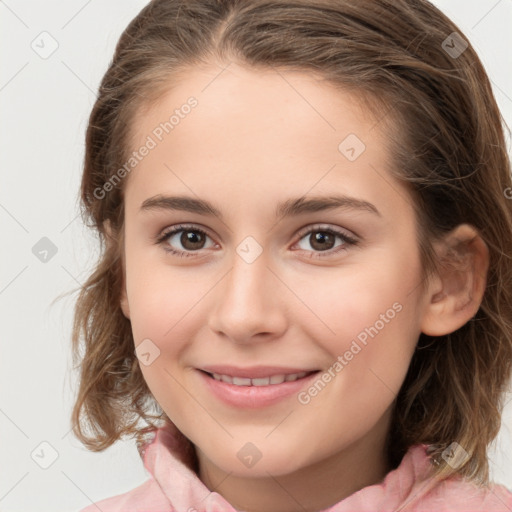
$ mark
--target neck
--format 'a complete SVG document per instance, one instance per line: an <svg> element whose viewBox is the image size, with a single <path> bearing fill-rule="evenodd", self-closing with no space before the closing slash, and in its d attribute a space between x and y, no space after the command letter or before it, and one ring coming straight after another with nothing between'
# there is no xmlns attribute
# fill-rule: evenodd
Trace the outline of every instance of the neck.
<svg viewBox="0 0 512 512"><path fill-rule="evenodd" d="M209 489L221 494L235 509L246 512L313 512L322 510L339 502L362 488L381 482L391 468L388 463L386 451L386 444L390 415L388 410L386 421L381 421L374 429L358 440L347 447L318 462L288 474L255 478L239 477L231 472L227 473L216 466L196 447L199 466L198 476Z"/></svg>

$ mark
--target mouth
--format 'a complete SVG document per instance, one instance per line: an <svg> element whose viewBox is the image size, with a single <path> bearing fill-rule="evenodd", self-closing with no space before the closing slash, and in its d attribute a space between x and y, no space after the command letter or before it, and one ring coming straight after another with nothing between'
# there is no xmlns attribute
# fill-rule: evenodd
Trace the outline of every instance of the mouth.
<svg viewBox="0 0 512 512"><path fill-rule="evenodd" d="M239 386L266 386L279 385L285 382L293 382L318 372L321 370L306 371L284 374L284 373L272 375L265 377L240 377L212 372L208 372L201 370L204 373L217 381Z"/></svg>
<svg viewBox="0 0 512 512"><path fill-rule="evenodd" d="M295 395L308 386L321 370L305 370L297 372L275 373L266 371L267 375L263 375L253 376L241 376L198 369L197 372L208 393L223 404L240 409L255 409L265 407L284 402ZM246 371L246 375L252 375Z"/></svg>

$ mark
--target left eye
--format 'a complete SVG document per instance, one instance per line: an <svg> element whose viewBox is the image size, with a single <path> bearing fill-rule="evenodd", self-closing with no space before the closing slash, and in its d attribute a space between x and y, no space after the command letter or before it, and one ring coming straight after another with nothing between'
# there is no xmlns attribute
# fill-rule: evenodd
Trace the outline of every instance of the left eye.
<svg viewBox="0 0 512 512"><path fill-rule="evenodd" d="M298 243L300 249L310 251L308 247L301 246L301 243L304 239L313 249L312 257L324 257L324 254L318 254L320 253L327 253L326 256L348 249L349 246L357 245L357 240L346 234L340 231L335 230L331 228L321 228L317 227L309 230L303 234ZM336 245L336 238L342 241Z"/></svg>

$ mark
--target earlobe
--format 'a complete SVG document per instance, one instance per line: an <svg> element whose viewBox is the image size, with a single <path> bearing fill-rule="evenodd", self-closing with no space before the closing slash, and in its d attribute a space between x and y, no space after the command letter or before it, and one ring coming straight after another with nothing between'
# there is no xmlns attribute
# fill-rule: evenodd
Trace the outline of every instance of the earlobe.
<svg viewBox="0 0 512 512"><path fill-rule="evenodd" d="M124 257L119 258L121 262L122 282L121 287L120 306L123 313L126 318L130 320L130 312L126 288L126 275L125 270ZM113 235L112 228L111 224L109 219L106 219L103 224L107 246L114 244L119 243Z"/></svg>
<svg viewBox="0 0 512 512"><path fill-rule="evenodd" d="M430 284L427 297L428 302L425 307L421 325L421 332L431 336L441 336L453 332L467 323L478 311L485 291L489 261L489 249L475 228L466 224L462 224L449 233L436 248L437 256L440 262L439 271Z"/></svg>

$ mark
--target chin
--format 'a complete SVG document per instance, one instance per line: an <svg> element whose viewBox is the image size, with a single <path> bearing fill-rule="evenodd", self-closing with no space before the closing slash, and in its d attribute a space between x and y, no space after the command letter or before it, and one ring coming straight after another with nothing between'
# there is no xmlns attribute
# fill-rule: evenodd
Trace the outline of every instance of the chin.
<svg viewBox="0 0 512 512"><path fill-rule="evenodd" d="M273 476L278 476L292 473L316 461L309 461L301 457L300 447L296 446L283 447L281 443L280 449L277 449L269 443L234 442L234 444L227 447L220 452L203 451L206 457L216 466L226 473L230 473L234 476L245 478L268 478L269 474Z"/></svg>

